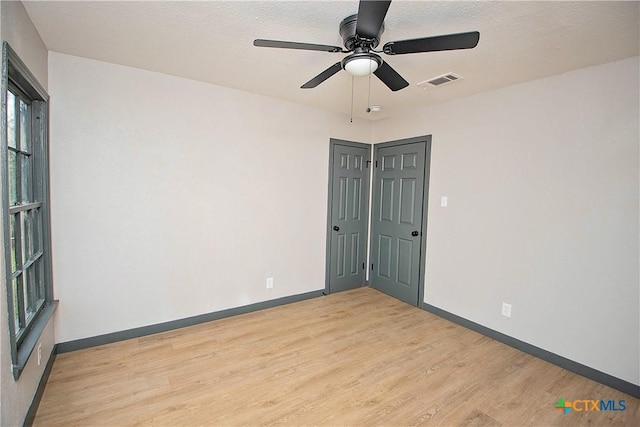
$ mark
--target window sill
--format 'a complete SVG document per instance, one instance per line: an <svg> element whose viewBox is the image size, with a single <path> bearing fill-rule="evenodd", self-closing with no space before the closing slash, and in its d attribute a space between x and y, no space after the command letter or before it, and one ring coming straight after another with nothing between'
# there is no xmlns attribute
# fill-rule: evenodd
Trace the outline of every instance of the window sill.
<svg viewBox="0 0 640 427"><path fill-rule="evenodd" d="M13 364L13 375L16 382L19 378L21 373L26 365L44 330L56 309L58 304L58 300L53 300L46 304L42 312L35 321L32 327L28 332L26 337L18 350L17 359L16 363Z"/></svg>

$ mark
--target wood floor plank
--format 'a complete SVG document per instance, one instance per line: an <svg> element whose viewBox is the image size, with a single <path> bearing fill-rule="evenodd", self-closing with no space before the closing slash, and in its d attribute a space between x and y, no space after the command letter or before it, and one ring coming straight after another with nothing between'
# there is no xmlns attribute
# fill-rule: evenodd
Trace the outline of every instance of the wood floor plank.
<svg viewBox="0 0 640 427"><path fill-rule="evenodd" d="M56 359L33 425L40 426L156 425L161 426L230 425L448 425L471 426L550 425L639 425L640 401L632 397L579 376L414 307L405 304L369 288L363 288L158 334L59 355ZM622 412L560 412L553 407L558 397L570 399L624 399L628 408Z"/></svg>

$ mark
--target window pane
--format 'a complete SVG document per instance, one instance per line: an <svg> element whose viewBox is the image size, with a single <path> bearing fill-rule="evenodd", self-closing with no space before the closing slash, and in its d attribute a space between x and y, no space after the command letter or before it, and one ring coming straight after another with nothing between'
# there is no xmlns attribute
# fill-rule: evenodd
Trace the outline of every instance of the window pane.
<svg viewBox="0 0 640 427"><path fill-rule="evenodd" d="M36 275L36 295L38 302L39 306L44 300L46 295L45 292L44 265L44 261L43 256L37 260L35 273Z"/></svg>
<svg viewBox="0 0 640 427"><path fill-rule="evenodd" d="M27 203L33 201L32 194L32 173L31 162L32 158L30 155L20 154L19 156L21 160L21 191L22 189L21 199L22 203Z"/></svg>
<svg viewBox="0 0 640 427"><path fill-rule="evenodd" d="M17 176L18 170L17 159L17 155L14 151L8 150L8 167L9 195L9 205L12 206L17 204L17 200L18 192L17 187L18 181Z"/></svg>
<svg viewBox="0 0 640 427"><path fill-rule="evenodd" d="M10 216L10 242L11 264L11 273L17 271L21 265L19 267L18 252L19 248L16 247L17 243L16 238L16 228L17 216L20 214L14 214Z"/></svg>
<svg viewBox="0 0 640 427"><path fill-rule="evenodd" d="M22 329L26 326L24 314L24 309L23 288L24 284L23 280L24 276L22 273L12 281L14 281L14 315L16 319L16 335L20 334Z"/></svg>
<svg viewBox="0 0 640 427"><path fill-rule="evenodd" d="M7 103L8 135L8 146L16 148L17 147L16 128L16 119L15 108L16 98L14 94L9 91L7 94Z"/></svg>
<svg viewBox="0 0 640 427"><path fill-rule="evenodd" d="M29 260L33 253L32 237L31 228L31 222L30 213L27 211L23 211L21 214L21 227L22 260L23 265Z"/></svg>
<svg viewBox="0 0 640 427"><path fill-rule="evenodd" d="M12 280L13 298L13 305L14 321L16 333L17 336L17 332L20 328L19 313L19 308L18 299L19 295L18 290L18 280L20 280L20 277Z"/></svg>
<svg viewBox="0 0 640 427"><path fill-rule="evenodd" d="M35 237L34 228L35 214L35 210L31 210L27 212L27 224L29 231L29 237L28 248L29 260L33 257L36 252L35 249Z"/></svg>
<svg viewBox="0 0 640 427"><path fill-rule="evenodd" d="M25 325L27 325L34 313L34 309L33 286L33 276L31 268L23 271L22 278L23 276L23 292L22 296L23 300L23 305L25 308L25 312L26 316L25 321Z"/></svg>
<svg viewBox="0 0 640 427"><path fill-rule="evenodd" d="M30 123L30 118L29 105L22 100L20 100L20 147L21 151L30 152L31 148L30 139L31 134Z"/></svg>
<svg viewBox="0 0 640 427"><path fill-rule="evenodd" d="M41 224L42 218L41 209L40 208L32 210L32 221L33 243L33 252L37 254L43 251L42 222Z"/></svg>

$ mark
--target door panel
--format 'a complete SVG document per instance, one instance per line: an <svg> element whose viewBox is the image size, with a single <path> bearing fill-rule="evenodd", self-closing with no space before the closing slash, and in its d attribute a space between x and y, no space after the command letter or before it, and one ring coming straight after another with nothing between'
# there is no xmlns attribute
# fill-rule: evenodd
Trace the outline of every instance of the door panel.
<svg viewBox="0 0 640 427"><path fill-rule="evenodd" d="M376 148L377 165L374 172L373 212L378 213L372 217L372 258L371 286L413 305L418 305L419 291L422 239L422 228L424 209L425 167L426 141L404 143L382 144Z"/></svg>
<svg viewBox="0 0 640 427"><path fill-rule="evenodd" d="M354 275L358 274L361 269L362 258L361 254L360 243L363 237L360 233L351 233L351 248L350 267L349 274Z"/></svg>
<svg viewBox="0 0 640 427"><path fill-rule="evenodd" d="M369 171L367 161L370 157L370 147L364 144L352 143L344 141L332 140L331 152L330 203L328 239L329 245L328 259L329 263L327 270L328 280L327 287L329 292L335 292L355 288L366 284L365 273L368 219Z"/></svg>
<svg viewBox="0 0 640 427"><path fill-rule="evenodd" d="M413 225L415 222L416 180L413 178L406 179L400 178L400 202L399 223Z"/></svg>
<svg viewBox="0 0 640 427"><path fill-rule="evenodd" d="M380 221L393 222L393 210L394 206L393 202L394 196L394 185L395 183L393 178L381 178L380 205Z"/></svg>
<svg viewBox="0 0 640 427"><path fill-rule="evenodd" d="M393 237L380 234L378 239L379 241L379 249L377 253L378 255L378 274L382 277L387 279L391 279L391 266L392 250L391 252Z"/></svg>

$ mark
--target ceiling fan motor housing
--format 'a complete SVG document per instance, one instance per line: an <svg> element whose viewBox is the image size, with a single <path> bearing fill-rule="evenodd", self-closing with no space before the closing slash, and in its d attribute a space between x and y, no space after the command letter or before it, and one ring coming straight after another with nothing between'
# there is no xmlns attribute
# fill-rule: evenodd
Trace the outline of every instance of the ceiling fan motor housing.
<svg viewBox="0 0 640 427"><path fill-rule="evenodd" d="M358 48L362 48L366 50L377 47L381 36L384 31L384 23L382 23L379 33L375 38L369 39L360 38L356 33L357 19L359 15L355 14L344 19L340 24L339 29L339 33L343 40L343 44L348 51L352 51Z"/></svg>

